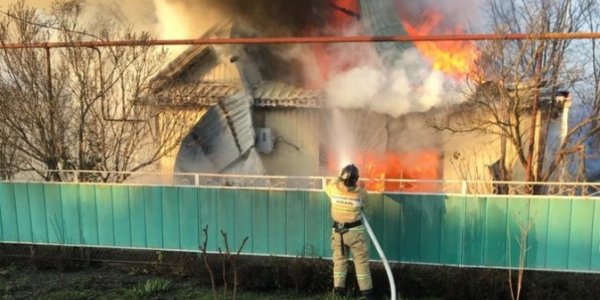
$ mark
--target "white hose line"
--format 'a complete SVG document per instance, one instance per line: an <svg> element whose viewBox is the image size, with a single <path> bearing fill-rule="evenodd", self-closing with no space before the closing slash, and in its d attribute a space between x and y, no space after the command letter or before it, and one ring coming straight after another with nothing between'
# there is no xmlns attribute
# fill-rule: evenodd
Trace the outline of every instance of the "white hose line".
<svg viewBox="0 0 600 300"><path fill-rule="evenodd" d="M383 264L386 271L389 282L391 296L391 300L396 300L396 288L394 278L391 269L383 251L367 219L363 211L362 215L362 219L365 227L378 253L381 259Z"/></svg>

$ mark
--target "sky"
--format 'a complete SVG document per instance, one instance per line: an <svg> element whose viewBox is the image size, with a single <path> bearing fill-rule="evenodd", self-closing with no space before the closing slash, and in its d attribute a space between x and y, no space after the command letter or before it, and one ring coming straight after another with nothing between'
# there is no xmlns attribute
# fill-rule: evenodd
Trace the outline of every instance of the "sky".
<svg viewBox="0 0 600 300"><path fill-rule="evenodd" d="M192 7L180 0L125 0L121 1L109 0L85 0L83 15L85 19L93 19L98 16L102 16L108 18L119 21L125 25L131 25L135 31L144 31L149 32L154 36L160 38L169 39L190 38L197 37L211 26L221 17L217 15L216 10L203 7L201 17L189 11L198 10L198 7ZM25 4L42 9L50 9L52 2L51 0L25 0ZM15 2L15 0L0 0L0 9L5 10L8 5Z"/></svg>

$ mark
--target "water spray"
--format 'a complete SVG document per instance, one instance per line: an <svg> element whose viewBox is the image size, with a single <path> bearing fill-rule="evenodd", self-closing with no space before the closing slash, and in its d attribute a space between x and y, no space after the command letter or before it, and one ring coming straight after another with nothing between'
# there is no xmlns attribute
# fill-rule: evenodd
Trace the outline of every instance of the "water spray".
<svg viewBox="0 0 600 300"><path fill-rule="evenodd" d="M385 268L389 283L390 289L391 300L396 300L396 288L394 278L390 267L386 257L368 221L363 211L362 216L363 224L367 231L380 257Z"/></svg>

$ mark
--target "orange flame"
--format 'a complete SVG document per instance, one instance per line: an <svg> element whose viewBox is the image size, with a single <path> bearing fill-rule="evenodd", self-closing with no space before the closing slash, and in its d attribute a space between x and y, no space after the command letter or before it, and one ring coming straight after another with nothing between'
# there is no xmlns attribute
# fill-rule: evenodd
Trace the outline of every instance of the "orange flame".
<svg viewBox="0 0 600 300"><path fill-rule="evenodd" d="M460 77L472 73L475 67L474 64L480 53L473 43L465 41L445 41L441 42L416 42L415 45L422 55L429 59L433 65L434 69L451 75L455 77ZM424 14L424 21L420 24L414 25L404 21L403 25L409 36L425 36L434 33L451 34L458 34L463 33L462 29L458 26L451 30L439 30L443 19L443 15L432 10L427 10Z"/></svg>
<svg viewBox="0 0 600 300"><path fill-rule="evenodd" d="M440 152L435 150L424 150L417 152L413 152L376 154L367 152L353 154L354 162L358 167L360 171L361 180L367 190L380 192L387 191L431 192L439 191L435 182L405 182L393 181L393 179L400 179L435 180L440 178L440 173L441 159ZM342 166L338 166L336 159L329 159L328 170L336 174Z"/></svg>

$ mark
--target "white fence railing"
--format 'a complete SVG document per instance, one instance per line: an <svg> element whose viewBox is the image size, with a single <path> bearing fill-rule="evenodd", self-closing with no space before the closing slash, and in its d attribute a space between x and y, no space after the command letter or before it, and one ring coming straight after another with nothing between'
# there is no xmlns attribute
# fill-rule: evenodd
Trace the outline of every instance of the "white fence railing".
<svg viewBox="0 0 600 300"><path fill-rule="evenodd" d="M287 189L318 190L323 190L329 178L320 176L270 176L231 174L177 173L145 172L124 172L69 170L50 170L39 173L23 172L9 176L4 175L2 180L12 182L37 182L41 181L78 183L79 182L116 184L120 183L136 185L167 185L230 188ZM498 181L448 180L396 179L374 179L364 178L360 181L370 192L385 192L455 194L484 195L497 194L520 195L551 195L600 197L600 183L572 182L532 182Z"/></svg>

